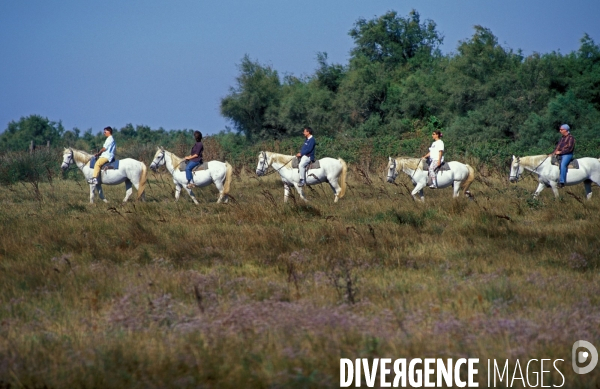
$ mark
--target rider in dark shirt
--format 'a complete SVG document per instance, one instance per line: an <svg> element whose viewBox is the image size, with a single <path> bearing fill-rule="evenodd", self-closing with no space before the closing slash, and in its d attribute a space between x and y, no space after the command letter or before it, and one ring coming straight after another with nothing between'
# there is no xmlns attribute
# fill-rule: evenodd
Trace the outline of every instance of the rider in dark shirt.
<svg viewBox="0 0 600 389"><path fill-rule="evenodd" d="M549 155L551 156L553 155L560 156L560 176L559 180L558 187L561 188L565 186L567 172L569 164L573 158L573 155L575 143L574 137L570 134L570 127L566 124L560 125L559 131L563 135L554 151Z"/></svg>
<svg viewBox="0 0 600 389"><path fill-rule="evenodd" d="M203 152L202 135L200 131L195 131L194 135L196 142L192 148L190 155L183 158L188 161L186 168L187 187L190 189L194 188L193 177L192 170L203 162L202 156Z"/></svg>

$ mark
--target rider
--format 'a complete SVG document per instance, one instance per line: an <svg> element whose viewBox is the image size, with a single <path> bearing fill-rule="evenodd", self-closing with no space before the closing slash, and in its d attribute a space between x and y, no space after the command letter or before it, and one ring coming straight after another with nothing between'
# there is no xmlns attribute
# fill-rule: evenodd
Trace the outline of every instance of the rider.
<svg viewBox="0 0 600 389"><path fill-rule="evenodd" d="M203 155L202 133L199 131L195 131L194 134L195 140L196 142L192 148L189 156L184 157L185 160L188 161L186 168L187 188L191 189L194 188L193 177L192 170L198 165L202 164L203 160L202 153Z"/></svg>
<svg viewBox="0 0 600 389"><path fill-rule="evenodd" d="M555 150L549 156L555 155L560 156L560 174L558 186L559 188L563 188L565 184L568 167L568 165L573 158L573 154L575 143L574 137L571 134L569 125L565 124L560 126L559 131L561 133L562 137L558 143Z"/></svg>
<svg viewBox="0 0 600 389"><path fill-rule="evenodd" d="M94 168L92 178L87 182L94 185L98 184L98 179L100 172L102 166L113 161L115 156L116 148L116 144L112 135L113 129L109 126L104 128L103 133L107 137L102 148L99 152L94 155L97 159Z"/></svg>
<svg viewBox="0 0 600 389"><path fill-rule="evenodd" d="M300 181L298 186L304 186L306 182L306 172L307 168L310 163L315 161L315 154L316 142L313 136L312 137L313 132L312 128L306 126L303 130L303 135L307 138L301 149L299 153L295 156L300 159L299 164L299 169Z"/></svg>
<svg viewBox="0 0 600 389"><path fill-rule="evenodd" d="M443 155L445 150L444 143L441 139L443 135L440 130L436 130L432 132L432 137L434 141L429 149L429 151L422 159L430 158L431 162L429 166L429 176L431 179L431 183L430 188L435 189L437 188L437 184L436 171L441 165L444 161Z"/></svg>

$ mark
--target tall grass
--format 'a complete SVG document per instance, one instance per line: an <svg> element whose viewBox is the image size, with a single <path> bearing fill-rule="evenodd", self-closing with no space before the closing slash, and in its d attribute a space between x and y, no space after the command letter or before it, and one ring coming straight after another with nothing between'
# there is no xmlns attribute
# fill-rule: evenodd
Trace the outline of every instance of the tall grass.
<svg viewBox="0 0 600 389"><path fill-rule="evenodd" d="M88 205L88 187L74 180L39 182L39 199L25 185L0 186L0 387L334 387L339 385L339 358L448 358L471 357L505 359L560 358L568 387L593 387L600 383L598 369L586 376L577 376L570 367L572 342L581 339L600 345L599 218L600 198L580 203L584 188L566 188L558 201L548 192L535 202L529 197L536 185L531 179L509 187L505 177L490 172L472 185L473 199L452 199L450 190L426 191L426 204L414 203L409 194L410 183L401 176L398 185L385 184L381 178L383 170L350 169L347 195L335 205L328 186L305 189L311 202L305 205L297 195L284 206L282 186L275 174L256 179L253 165L237 166L232 187L233 201L227 205L215 205L218 194L214 186L196 190L201 203L195 207L185 193L177 204L173 200L173 185L168 173L150 173L145 203L119 204L123 187L104 187L109 204ZM560 384L561 376L547 373L544 384ZM485 364L481 363L480 387L486 387Z"/></svg>

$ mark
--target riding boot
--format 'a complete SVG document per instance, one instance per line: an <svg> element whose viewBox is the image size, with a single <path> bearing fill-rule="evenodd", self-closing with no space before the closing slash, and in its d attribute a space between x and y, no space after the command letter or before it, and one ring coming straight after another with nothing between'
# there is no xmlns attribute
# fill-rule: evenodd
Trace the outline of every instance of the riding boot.
<svg viewBox="0 0 600 389"><path fill-rule="evenodd" d="M437 177L435 177L431 179L432 184L429 187L432 189L437 189Z"/></svg>

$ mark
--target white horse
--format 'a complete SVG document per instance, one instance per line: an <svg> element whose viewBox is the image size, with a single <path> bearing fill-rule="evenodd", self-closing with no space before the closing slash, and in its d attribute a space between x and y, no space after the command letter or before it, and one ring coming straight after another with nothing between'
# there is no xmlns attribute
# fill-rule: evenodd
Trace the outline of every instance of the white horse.
<svg viewBox="0 0 600 389"><path fill-rule="evenodd" d="M126 194L123 200L124 204L128 200L132 193L132 184L137 189L138 193L137 199L145 200L145 187L147 176L147 169L145 163L129 158L119 160L119 169L110 169L101 172L99 183L95 185L90 183L90 203L94 203L94 194L96 189L101 200L108 202L104 196L101 184L112 185L117 185L125 182L126 190ZM68 169L74 162L83 173L86 181L92 178L93 174L93 168L90 168L90 160L94 156L83 151L70 148L65 148L63 154L63 159L61 167L64 170Z"/></svg>
<svg viewBox="0 0 600 389"><path fill-rule="evenodd" d="M518 181L525 168L526 169L538 175L539 186L533 194L536 198L545 187L549 187L553 190L555 197L559 197L559 193L557 185L559 178L559 167L551 164L551 157L544 155L517 157L513 155L511 165L509 180L514 183ZM595 158L578 158L579 169L569 169L567 173L565 185L569 186L578 184L583 182L586 194L586 198L590 200L592 196L592 182L600 186L600 161Z"/></svg>
<svg viewBox="0 0 600 389"><path fill-rule="evenodd" d="M407 174L411 179L415 187L411 194L414 200L415 196L419 192L421 202L424 198L423 188L427 185L428 170L423 170L422 159L416 158L400 157L393 159L390 156L387 168L387 181L392 184L398 175L400 170ZM453 185L453 198L458 197L460 188L463 187L465 196L471 194L468 190L475 177L474 169L469 165L454 161L446 162L451 170L438 171L437 176L437 184L438 188L444 188Z"/></svg>
<svg viewBox="0 0 600 389"><path fill-rule="evenodd" d="M300 178L298 168L292 168L292 159L296 157L293 155L286 155L265 151L261 151L258 156L258 163L256 173L259 176L264 176L271 165L280 175L284 186L284 202L287 202L290 194L290 186L294 186L302 199L308 201L304 194L302 187L298 185ZM338 202L338 200L344 196L346 189L347 164L341 158L337 159L331 158L323 158L319 160L320 168L308 170L306 177L306 185L313 185L328 182L335 194L334 202Z"/></svg>
<svg viewBox="0 0 600 389"><path fill-rule="evenodd" d="M228 193L229 193L233 170L231 165L227 162L213 161L206 162L208 169L193 172L193 182L196 187L203 187L208 185L214 183L220 193L217 203L228 203ZM153 171L156 171L159 167L164 165L173 177L173 181L175 185L175 200L177 201L180 196L181 189L185 188L191 198L196 205L199 204L192 190L187 187L186 171L180 171L179 168L184 159L177 156L161 147L159 147L150 166Z"/></svg>

